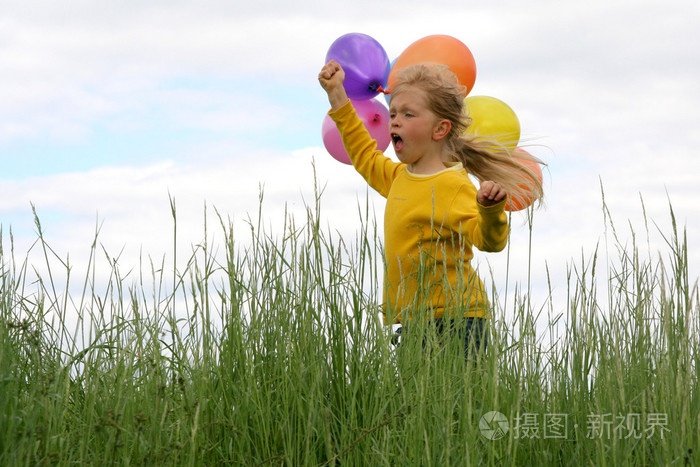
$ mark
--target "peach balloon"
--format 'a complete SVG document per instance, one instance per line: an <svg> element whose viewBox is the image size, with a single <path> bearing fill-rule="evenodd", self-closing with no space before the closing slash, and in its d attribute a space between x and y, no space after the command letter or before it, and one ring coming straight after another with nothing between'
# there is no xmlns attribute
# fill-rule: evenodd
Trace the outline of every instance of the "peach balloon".
<svg viewBox="0 0 700 467"><path fill-rule="evenodd" d="M525 184L520 184L519 187L523 190L525 194L523 198L514 197L510 197L506 203L505 210L510 211L518 211L529 207L534 201L536 199L532 191L531 187ZM516 148L514 151L514 159L527 167L536 175L541 184L543 180L542 168L541 170L540 164L533 160L518 158L517 155L518 153L530 155L528 152L520 148Z"/></svg>

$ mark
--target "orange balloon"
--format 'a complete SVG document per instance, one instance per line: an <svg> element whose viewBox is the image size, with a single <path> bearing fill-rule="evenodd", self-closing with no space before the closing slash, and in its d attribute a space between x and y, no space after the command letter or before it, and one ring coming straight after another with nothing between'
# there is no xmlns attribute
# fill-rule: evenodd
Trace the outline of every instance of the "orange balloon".
<svg viewBox="0 0 700 467"><path fill-rule="evenodd" d="M517 185L522 189L525 194L524 198L513 197L509 197L505 207L505 211L518 211L524 209L532 204L535 199L535 197L530 186L524 184ZM516 154L519 152L530 155L528 152L520 148L516 148L514 151L514 159L528 168L535 173L541 185L543 178L542 170L539 163L531 160L518 158Z"/></svg>
<svg viewBox="0 0 700 467"><path fill-rule="evenodd" d="M413 43L397 58L390 71L386 92L390 94L396 83L399 70L412 65L421 64L440 64L447 65L451 71L456 74L459 82L467 88L465 96L472 90L476 77L476 66L474 58L468 47L456 38L446 35L431 35L418 40Z"/></svg>

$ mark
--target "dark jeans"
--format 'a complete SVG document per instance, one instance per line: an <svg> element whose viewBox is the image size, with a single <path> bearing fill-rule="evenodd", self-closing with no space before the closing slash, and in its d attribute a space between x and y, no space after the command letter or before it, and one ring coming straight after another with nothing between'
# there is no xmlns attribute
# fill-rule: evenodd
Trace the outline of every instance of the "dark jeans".
<svg viewBox="0 0 700 467"><path fill-rule="evenodd" d="M429 325L435 326L436 335L440 338L450 338L456 335L458 339L464 342L464 353L466 359L474 352L485 351L487 347L488 341L487 319L483 318L465 318L462 320L435 318ZM392 338L393 345L401 345L401 341L405 336L406 332L405 325L397 329L396 333ZM426 337L423 338L423 347L426 347Z"/></svg>

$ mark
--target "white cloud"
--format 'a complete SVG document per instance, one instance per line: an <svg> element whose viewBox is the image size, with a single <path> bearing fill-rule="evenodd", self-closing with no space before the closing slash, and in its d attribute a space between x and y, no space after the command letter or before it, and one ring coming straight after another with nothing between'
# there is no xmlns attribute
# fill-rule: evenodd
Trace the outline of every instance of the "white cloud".
<svg viewBox="0 0 700 467"><path fill-rule="evenodd" d="M126 245L133 253L142 249L157 256L168 253L170 249L162 240L169 238L173 225L169 197L173 199L176 206L179 236L185 248L202 240L204 208L217 209L226 218L230 217L242 226L248 218L257 216L261 188L264 195L264 218L277 227L282 225L285 207L297 215L305 214L304 202L313 204L314 179L312 163L315 159L321 185L327 185L323 200L329 221L345 232L356 225L346 217L347 209L335 210L331 203L351 201L355 208L355 190L362 187L361 180L351 167L337 163L319 147L292 153L274 154L261 152L248 158L221 159L208 165L164 163L143 167L104 167L87 172L59 174L3 183L0 187L0 211L12 215L3 222L7 231L12 220L24 227L25 235L15 241L24 241L25 248L33 241L29 230L32 223L30 203L35 206L49 241L56 250L66 254L84 249L91 243L97 221L102 226L101 241L112 250L119 250ZM42 221L46 215L50 222Z"/></svg>

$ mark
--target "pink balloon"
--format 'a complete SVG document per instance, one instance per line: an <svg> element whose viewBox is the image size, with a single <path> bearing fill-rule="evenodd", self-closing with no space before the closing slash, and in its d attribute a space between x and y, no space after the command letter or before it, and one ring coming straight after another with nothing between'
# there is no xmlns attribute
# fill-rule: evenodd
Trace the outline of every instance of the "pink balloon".
<svg viewBox="0 0 700 467"><path fill-rule="evenodd" d="M377 149L384 151L388 148L390 142L389 119L389 114L388 110L382 103L375 99L369 100L352 101L354 108L373 139L377 141ZM327 113L322 124L322 136L324 145L328 152L337 160L343 163L351 165L350 159L343 145L340 134L334 122Z"/></svg>

